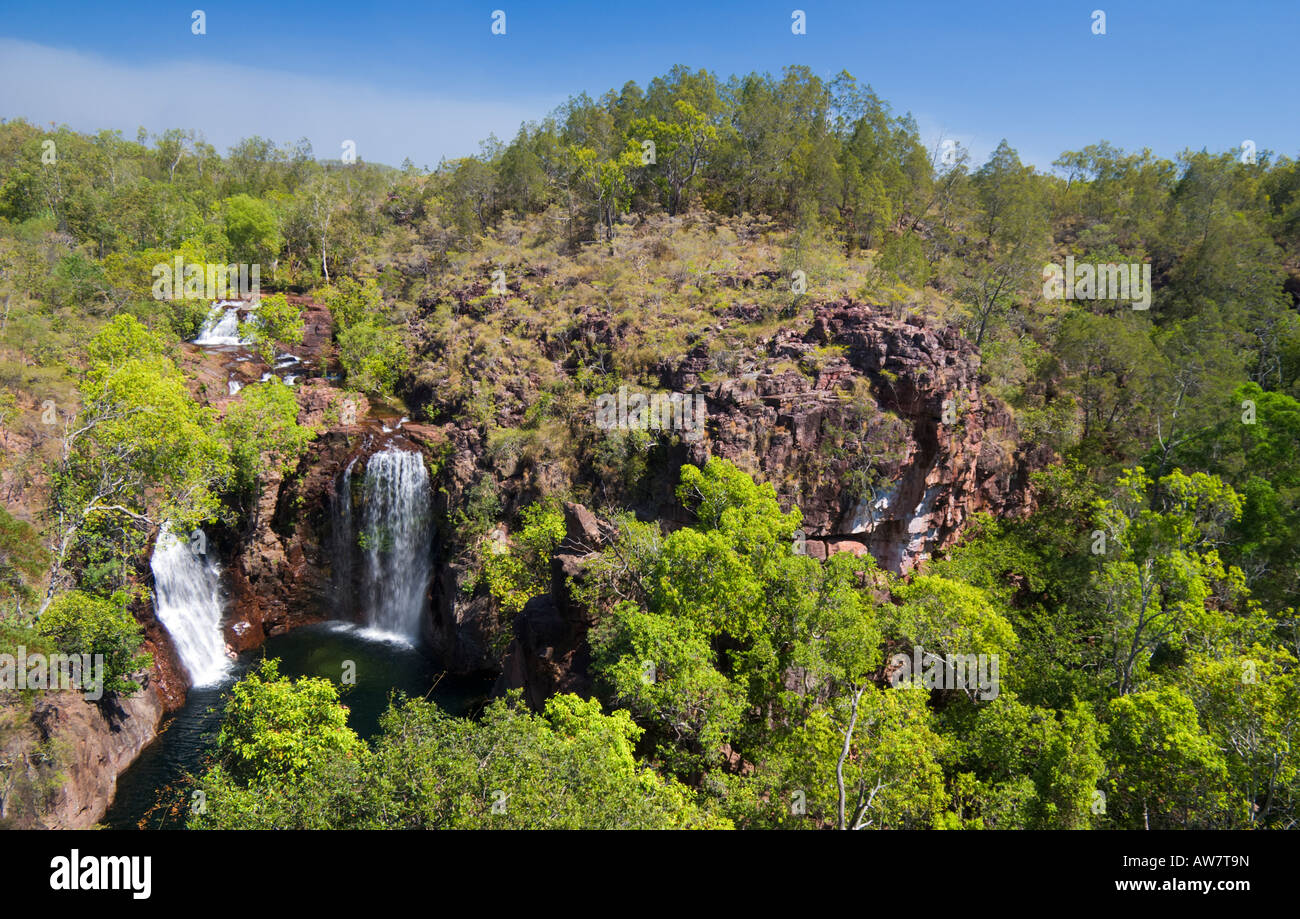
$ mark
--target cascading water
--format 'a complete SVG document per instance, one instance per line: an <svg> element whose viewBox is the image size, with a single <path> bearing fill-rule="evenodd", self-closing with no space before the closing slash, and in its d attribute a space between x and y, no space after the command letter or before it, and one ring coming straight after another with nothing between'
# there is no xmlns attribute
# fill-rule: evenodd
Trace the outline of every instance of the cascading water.
<svg viewBox="0 0 1300 919"><path fill-rule="evenodd" d="M200 346L237 346L250 344L247 340L239 337L239 308L249 308L247 304L237 301L220 301L214 305L193 343Z"/></svg>
<svg viewBox="0 0 1300 919"><path fill-rule="evenodd" d="M230 667L221 626L223 612L217 566L196 554L189 545L164 528L158 537L151 560L155 591L155 610L157 617L167 630L193 686L207 686L220 682Z"/></svg>
<svg viewBox="0 0 1300 919"><path fill-rule="evenodd" d="M422 453L390 446L367 460L363 489L362 528L359 537L363 562L361 600L365 623L373 629L414 643L418 642L431 570L432 531L431 518L431 486Z"/></svg>
<svg viewBox="0 0 1300 919"><path fill-rule="evenodd" d="M354 525L352 477L358 458L354 457L348 463L341 476L340 481L331 501L332 524L333 574L334 593L337 613L345 619L355 619L356 601L356 590L354 557L356 553L357 537Z"/></svg>

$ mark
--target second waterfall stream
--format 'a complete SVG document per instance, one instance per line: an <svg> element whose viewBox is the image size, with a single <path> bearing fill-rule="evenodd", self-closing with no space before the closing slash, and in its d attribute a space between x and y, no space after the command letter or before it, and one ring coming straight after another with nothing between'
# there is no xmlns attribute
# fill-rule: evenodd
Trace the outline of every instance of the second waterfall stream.
<svg viewBox="0 0 1300 919"><path fill-rule="evenodd" d="M354 516L349 505L344 519L345 537L341 542L358 546L360 556L359 603L364 624L375 631L414 644L419 642L428 586L432 571L431 554L433 537L431 483L422 453L389 446L367 459L361 491L360 527L355 539L350 539ZM352 466L345 472L342 492L346 500L351 494Z"/></svg>
<svg viewBox="0 0 1300 919"><path fill-rule="evenodd" d="M165 527L159 535L151 559L155 590L155 605L157 617L169 634L193 686L205 686L219 683L226 675L231 666L222 630L223 605L221 597L218 569L213 562L195 553L188 543L180 540Z"/></svg>

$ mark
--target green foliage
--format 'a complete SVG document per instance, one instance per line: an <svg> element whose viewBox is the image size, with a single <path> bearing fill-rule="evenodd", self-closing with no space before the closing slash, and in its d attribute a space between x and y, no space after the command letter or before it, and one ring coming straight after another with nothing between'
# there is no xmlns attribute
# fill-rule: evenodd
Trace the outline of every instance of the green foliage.
<svg viewBox="0 0 1300 919"><path fill-rule="evenodd" d="M903 604L892 613L893 624L900 637L911 645L941 656L978 654L997 655L1006 663L1017 644L1017 637L1010 623L995 610L987 595L976 587L935 575L919 575L909 583L897 585L895 592Z"/></svg>
<svg viewBox="0 0 1300 919"><path fill-rule="evenodd" d="M212 410L198 407L176 365L155 350L159 340L145 331L133 317L120 316L89 343L88 352L103 359L92 361L81 384L82 408L65 434L62 455L53 475L51 513L55 521L54 548L55 587L68 560L78 554L85 566L83 575L98 569L99 587L110 591L129 581L131 564L151 526L171 521L178 530L190 529L220 513L219 493L230 476L229 457L216 433Z"/></svg>
<svg viewBox="0 0 1300 919"><path fill-rule="evenodd" d="M646 729L657 761L674 774L712 787L740 825L781 823L780 788L801 787L810 798L839 795L834 762L821 760L813 774L795 752L816 740L822 753L865 741L853 716L881 663L881 628L872 602L860 586L859 573L872 574L871 562L840 554L823 565L794 550L794 536L802 518L796 508L783 513L770 484L759 485L728 461L712 459L702 468L683 466L678 494L699 522L660 538L636 525L626 524L596 570L585 601L605 610L590 637L599 689L615 704L625 705ZM859 823L913 825L934 817L932 801L916 810L881 811L886 802L854 782L866 782L871 770L855 772L844 793ZM758 767L745 778L730 775L724 767L728 749ZM918 782L942 781L926 757ZM839 747L827 738L838 731Z"/></svg>
<svg viewBox="0 0 1300 919"><path fill-rule="evenodd" d="M718 670L715 654L698 626L687 620L645 612L626 602L618 606L602 621L600 629L592 636L593 666L600 673L612 701L654 726L658 757L679 774L689 774L699 757L712 761L738 724L746 702L742 690Z"/></svg>
<svg viewBox="0 0 1300 919"><path fill-rule="evenodd" d="M166 353L163 339L140 323L135 317L123 314L116 317L103 327L87 347L87 357L91 364L111 368L129 361L161 357Z"/></svg>
<svg viewBox="0 0 1300 919"><path fill-rule="evenodd" d="M1103 619L1108 622L1114 684L1121 695L1129 693L1146 678L1155 662L1156 650L1177 653L1191 645L1218 639L1227 626L1218 610L1239 601L1244 589L1240 571L1223 566L1216 546L1225 526L1241 515L1240 499L1230 487L1215 477L1198 472L1189 477L1177 470L1155 483L1138 467L1120 476L1113 499L1098 502L1099 531L1108 539L1106 552L1100 555L1093 583L1096 603L1104 609Z"/></svg>
<svg viewBox="0 0 1300 919"><path fill-rule="evenodd" d="M293 469L317 433L310 428L297 423L299 408L293 389L276 380L244 386L221 420L220 435L226 444L234 471L233 484L247 495L254 496L259 483L268 475L275 471L286 473Z"/></svg>
<svg viewBox="0 0 1300 919"><path fill-rule="evenodd" d="M1060 713L1024 704L1013 693L1004 690L997 699L982 707L966 739L963 763L979 781L966 819L983 828L1045 828L1074 829L1090 827L1095 793L1107 765L1100 749L1106 733L1085 704Z"/></svg>
<svg viewBox="0 0 1300 919"><path fill-rule="evenodd" d="M1108 752L1112 764L1106 808L1108 819L1120 826L1144 829L1184 828L1195 825L1212 827L1222 826L1229 803L1227 765L1223 753L1201 727L1193 702L1173 687L1128 695L1111 701Z"/></svg>
<svg viewBox="0 0 1300 919"><path fill-rule="evenodd" d="M347 725L347 708L339 703L337 690L330 681L318 678L287 679L280 676L277 660L265 660L233 687L216 743L215 758L233 781L270 786L291 784L332 756L358 756L362 744Z"/></svg>
<svg viewBox="0 0 1300 919"><path fill-rule="evenodd" d="M279 252L282 242L278 229L276 214L270 205L245 193L240 193L225 200L224 205L225 234L231 245L236 261L249 264L266 264L273 260Z"/></svg>
<svg viewBox="0 0 1300 919"><path fill-rule="evenodd" d="M191 812L189 824L197 828L319 828L337 826L377 829L513 829L726 828L729 823L702 810L691 791L638 763L633 752L640 731L625 713L604 714L599 703L564 694L550 699L540 716L524 710L516 697L494 701L477 721L448 716L431 702L398 699L381 720L381 732L370 749L358 743L342 724L342 711L325 681L255 682L245 701L239 694L247 679L238 686L221 737L245 777L223 762L209 770L201 783L208 797L204 813ZM245 704L256 696L255 712ZM324 740L311 737L324 729Z"/></svg>
<svg viewBox="0 0 1300 919"><path fill-rule="evenodd" d="M108 598L97 597L80 591L70 591L58 595L42 613L37 624L39 634L51 641L59 651L71 655L104 655L104 690L131 695L141 687L130 676L153 665L151 655L139 653L144 637L143 629L126 607L127 595L120 592Z"/></svg>
<svg viewBox="0 0 1300 919"><path fill-rule="evenodd" d="M342 277L335 284L325 288L319 292L319 296L329 310L339 330L347 330L368 319L374 319L380 315L382 307L382 293L375 279L369 278L359 281L349 277Z"/></svg>
<svg viewBox="0 0 1300 919"><path fill-rule="evenodd" d="M288 301L285 294L275 294L261 298L253 318L239 323L239 335L253 343L264 362L269 364L274 361L277 346L300 344L304 336L304 324L299 309Z"/></svg>
<svg viewBox="0 0 1300 919"><path fill-rule="evenodd" d="M338 336L338 352L349 386L361 391L382 396L391 394L395 391L399 377L406 367L409 359L407 348L399 330L384 326L371 319L364 319L344 329Z"/></svg>
<svg viewBox="0 0 1300 919"><path fill-rule="evenodd" d="M1172 451L1172 461L1217 475L1234 487L1241 497L1241 516L1229 525L1223 554L1245 572L1253 594L1271 608L1279 610L1291 605L1300 587L1300 447L1300 402L1286 394L1266 391L1253 381L1237 388L1224 408L1225 419L1193 434Z"/></svg>
<svg viewBox="0 0 1300 919"><path fill-rule="evenodd" d="M514 700L498 700L489 705L478 723L449 718L427 703L410 702L394 707L385 718L385 730L376 746L377 782L367 782L368 814L379 825L413 828L722 828L727 823L702 811L689 790L636 762L633 751L640 731L625 713L604 714L599 703L561 694L549 700L541 716L528 713Z"/></svg>
<svg viewBox="0 0 1300 919"><path fill-rule="evenodd" d="M556 501L543 501L525 507L520 513L521 527L508 544L499 544L489 539L480 541L479 557L483 582L506 616L512 617L521 610L531 597L549 590L551 581L550 563L553 552L565 535L564 516Z"/></svg>
<svg viewBox="0 0 1300 919"><path fill-rule="evenodd" d="M22 605L34 596L34 587L51 562L48 551L40 544L37 531L29 524L12 516L6 509L0 506L0 617L12 610L21 611Z"/></svg>
<svg viewBox="0 0 1300 919"><path fill-rule="evenodd" d="M949 754L949 742L937 732L934 717L926 705L927 694L920 686L883 690L870 686L817 709L777 748L784 753L784 786L809 790L806 801L808 821L845 829L922 829L947 827L949 798L944 786L943 762ZM849 739L848 755L843 758L844 809L841 821L836 769L844 752L846 735Z"/></svg>
<svg viewBox="0 0 1300 919"><path fill-rule="evenodd" d="M496 483L491 476L483 476L467 489L460 507L455 514L454 519L460 541L468 545L472 544L491 529L501 513L501 502Z"/></svg>
<svg viewBox="0 0 1300 919"><path fill-rule="evenodd" d="M1267 648L1257 644L1218 659L1199 654L1190 662L1186 691L1196 706L1214 748L1230 753L1225 757L1230 791L1226 797L1236 812L1233 826L1280 827L1295 813L1300 765L1293 753L1300 731L1300 698L1297 694L1295 655L1282 648ZM1198 825L1205 819L1198 813Z"/></svg>

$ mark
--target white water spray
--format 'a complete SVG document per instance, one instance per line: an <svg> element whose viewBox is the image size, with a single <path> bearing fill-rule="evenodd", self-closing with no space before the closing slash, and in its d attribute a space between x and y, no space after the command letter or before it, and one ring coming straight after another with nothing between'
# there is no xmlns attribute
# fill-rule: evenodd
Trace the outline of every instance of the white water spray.
<svg viewBox="0 0 1300 919"><path fill-rule="evenodd" d="M421 453L403 451L391 446L369 458L365 472L361 541L364 563L361 601L366 624L376 631L398 636L413 643L419 641L427 589L431 574L432 529L431 520L431 490L428 472Z"/></svg>
<svg viewBox="0 0 1300 919"><path fill-rule="evenodd" d="M189 545L164 528L159 535L151 560L155 591L154 605L157 617L167 630L194 687L217 684L224 678L230 667L221 625L223 611L217 565L194 553Z"/></svg>
<svg viewBox="0 0 1300 919"><path fill-rule="evenodd" d="M248 305L238 301L218 301L213 307L193 343L200 346L234 346L249 345L248 340L239 337L239 308L249 309Z"/></svg>

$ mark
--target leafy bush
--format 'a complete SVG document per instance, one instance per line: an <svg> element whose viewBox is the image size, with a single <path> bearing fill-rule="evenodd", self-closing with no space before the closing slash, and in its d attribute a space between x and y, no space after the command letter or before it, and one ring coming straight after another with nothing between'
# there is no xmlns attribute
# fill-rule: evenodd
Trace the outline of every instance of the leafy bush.
<svg viewBox="0 0 1300 919"><path fill-rule="evenodd" d="M408 352L398 329L383 326L373 319L367 319L347 328L338 335L338 354L349 385L361 391L382 396L392 395L398 380L408 361Z"/></svg>
<svg viewBox="0 0 1300 919"><path fill-rule="evenodd" d="M261 298L254 317L239 324L239 334L253 343L263 360L268 364L274 361L276 345L300 344L304 337L304 325L299 309L288 301L283 293Z"/></svg>
<svg viewBox="0 0 1300 919"><path fill-rule="evenodd" d="M511 616L520 611L531 597L550 589L550 563L553 552L565 535L565 517L555 501L546 501L527 506L521 513L521 528L514 536L509 546L501 546L489 540L480 542L480 557L484 580L490 593L499 603L503 612Z"/></svg>
<svg viewBox="0 0 1300 919"><path fill-rule="evenodd" d="M59 651L71 655L104 655L104 690L131 695L141 687L129 676L152 665L152 655L138 653L145 636L143 629L126 607L127 594L120 592L107 599L79 591L69 591L56 597L38 620L37 628L39 633L53 642Z"/></svg>

